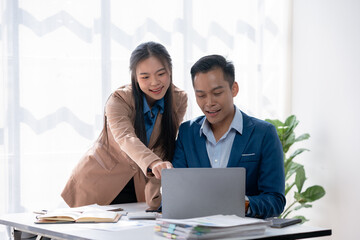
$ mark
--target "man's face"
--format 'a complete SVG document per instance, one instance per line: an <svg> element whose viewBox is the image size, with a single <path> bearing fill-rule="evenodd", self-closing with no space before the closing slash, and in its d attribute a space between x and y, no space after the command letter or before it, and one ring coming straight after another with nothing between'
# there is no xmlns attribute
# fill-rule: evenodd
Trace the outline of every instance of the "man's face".
<svg viewBox="0 0 360 240"><path fill-rule="evenodd" d="M198 106L199 106L209 122L213 130L218 127L223 128L223 127L228 128L231 123L233 119L234 113L233 97L237 96L238 90L238 86L236 82L234 82L232 87L230 87L228 82L224 78L223 72L221 68L216 68L206 73L199 73L195 75L194 82L194 89Z"/></svg>

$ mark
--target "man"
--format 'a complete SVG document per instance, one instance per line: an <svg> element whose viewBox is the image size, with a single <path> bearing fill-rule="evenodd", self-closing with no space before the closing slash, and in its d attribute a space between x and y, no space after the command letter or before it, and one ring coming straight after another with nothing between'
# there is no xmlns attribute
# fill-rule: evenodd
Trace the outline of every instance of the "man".
<svg viewBox="0 0 360 240"><path fill-rule="evenodd" d="M268 218L277 216L281 214L286 203L284 192L285 181L284 176L283 153L281 144L274 126L264 121L248 116L237 108L233 103L233 99L238 93L238 85L235 81L234 65L223 57L218 55L210 55L200 59L191 67L191 75L197 103L205 115L183 123L180 127L174 157L172 163L175 168L214 167L212 168L241 167L246 168L246 197L249 202L249 207L246 211L248 217ZM228 186L230 191L237 186Z"/></svg>

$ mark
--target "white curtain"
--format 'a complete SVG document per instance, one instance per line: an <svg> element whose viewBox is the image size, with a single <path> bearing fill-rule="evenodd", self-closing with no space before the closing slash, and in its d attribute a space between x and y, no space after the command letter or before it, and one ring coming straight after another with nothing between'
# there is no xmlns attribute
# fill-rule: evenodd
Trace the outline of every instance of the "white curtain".
<svg viewBox="0 0 360 240"><path fill-rule="evenodd" d="M234 62L240 91L235 100L237 106L247 113L259 118L283 117L290 112L289 106L290 72L291 68L289 45L291 33L291 1L231 0L218 1L208 0L154 0L150 1L82 0L0 0L0 187L0 213L15 212L57 207L63 204L60 194L73 168L82 155L97 137L102 127L103 108L107 98L114 89L130 82L128 66L131 51L142 42L151 40L162 43L169 51L173 59L173 78L176 85L189 93L189 105L186 120L202 114L195 102L189 70L196 59L209 54L221 54Z"/></svg>

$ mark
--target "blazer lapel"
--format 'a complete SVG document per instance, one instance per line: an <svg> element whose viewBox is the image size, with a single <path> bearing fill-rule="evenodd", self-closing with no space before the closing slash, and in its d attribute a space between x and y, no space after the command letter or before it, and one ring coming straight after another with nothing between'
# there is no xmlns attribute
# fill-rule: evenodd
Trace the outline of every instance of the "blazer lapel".
<svg viewBox="0 0 360 240"><path fill-rule="evenodd" d="M203 135L200 136L200 128L205 118L205 116L200 122L196 123L197 125L193 129L194 132L193 133L195 146L194 146L196 150L197 156L196 156L199 162L199 167L202 167L211 168L211 166L209 158L207 153L206 144L206 137Z"/></svg>
<svg viewBox="0 0 360 240"><path fill-rule="evenodd" d="M242 155L251 135L253 131L254 127L254 126L250 119L247 115L242 112L241 113L243 117L243 130L242 134L237 133L234 140L227 167L238 167L241 160Z"/></svg>

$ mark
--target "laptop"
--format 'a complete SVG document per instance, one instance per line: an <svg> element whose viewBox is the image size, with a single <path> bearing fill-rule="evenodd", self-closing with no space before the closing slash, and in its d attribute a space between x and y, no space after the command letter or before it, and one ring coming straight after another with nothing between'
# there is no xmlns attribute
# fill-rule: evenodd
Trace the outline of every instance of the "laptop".
<svg viewBox="0 0 360 240"><path fill-rule="evenodd" d="M230 215L236 215L241 217L245 217L245 181L246 173L245 168L174 168L172 169L163 169L161 178L162 186L162 218L182 219L187 218L201 217L206 216L219 214Z"/></svg>

